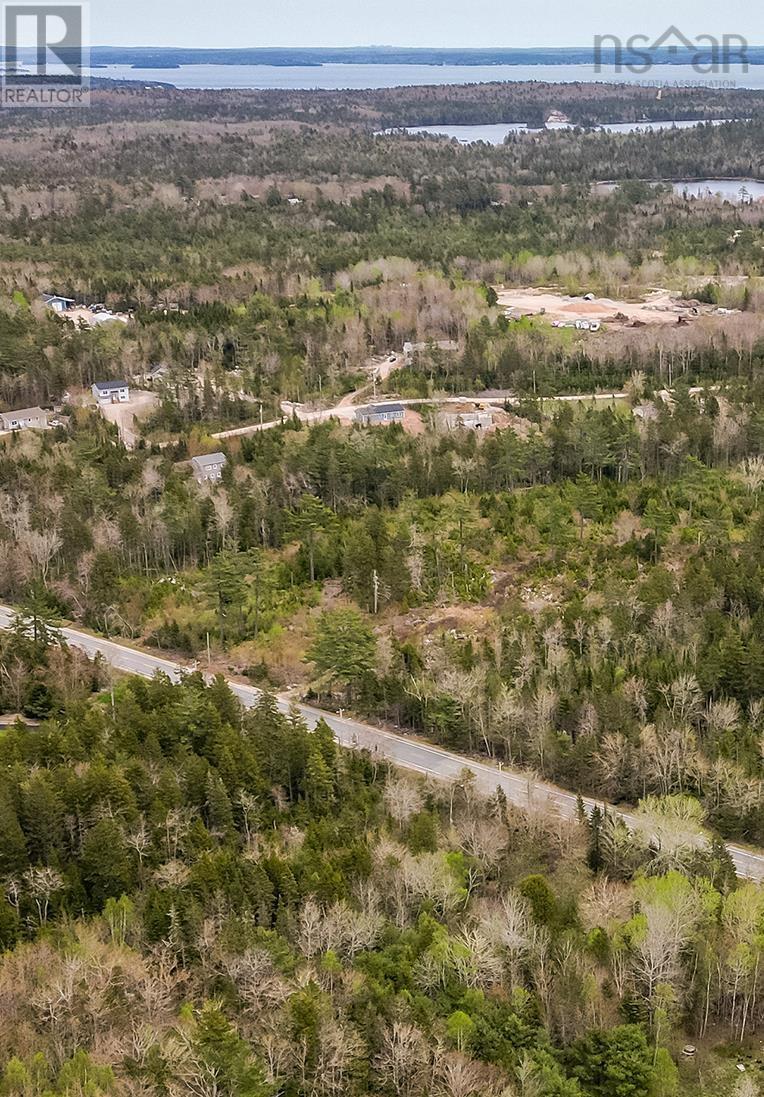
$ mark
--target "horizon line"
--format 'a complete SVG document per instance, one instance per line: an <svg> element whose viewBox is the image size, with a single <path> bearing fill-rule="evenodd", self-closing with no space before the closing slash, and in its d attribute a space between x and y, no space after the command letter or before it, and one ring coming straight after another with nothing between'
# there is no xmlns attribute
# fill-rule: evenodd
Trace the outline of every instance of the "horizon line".
<svg viewBox="0 0 764 1097"><path fill-rule="evenodd" d="M89 49L162 50L193 50L199 52L231 52L285 50L297 51L366 50L394 50L418 52L446 52L457 51L461 53L508 52L531 52L541 50L557 51L578 50L589 50L593 51L597 48L591 41L583 44L519 46L418 46L379 44L327 45L208 46L190 45L158 45L154 44L126 45L119 43L100 43L91 45ZM764 40L760 43L746 43L746 49L764 49ZM654 49L654 52L664 51L670 53L671 47L660 46ZM698 45L697 52L703 52L711 47ZM684 46L684 55L692 53L692 49ZM650 45L638 47L641 49L653 50ZM626 42L624 48L631 49Z"/></svg>

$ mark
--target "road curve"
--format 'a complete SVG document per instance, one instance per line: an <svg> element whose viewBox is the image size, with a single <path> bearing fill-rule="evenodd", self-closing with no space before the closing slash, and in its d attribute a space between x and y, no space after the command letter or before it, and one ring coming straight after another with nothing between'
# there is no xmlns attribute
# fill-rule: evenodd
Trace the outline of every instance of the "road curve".
<svg viewBox="0 0 764 1097"><path fill-rule="evenodd" d="M520 807L550 811L565 819L577 818L577 795L536 779L532 775L511 771L490 763L477 761L420 741L327 712L306 704L297 704L296 708L311 730L322 718L332 730L339 744L350 749L364 749L401 767L438 780L449 781L466 770L473 774L478 787L488 796L501 787L508 801ZM67 643L82 650L91 658L98 654L118 671L150 678L159 671L177 682L190 671L190 667L129 646L66 627L61 630ZM727 846L739 876L760 882L764 881L764 853L746 850L735 844ZM262 695L257 688L232 678L227 678L230 688L246 707L252 707ZM628 825L636 828L642 825L637 817L600 801L583 797L588 812L598 805L621 817ZM0 605L0 628L8 628L15 617L15 610ZM277 697L278 708L286 714L293 707L289 697Z"/></svg>

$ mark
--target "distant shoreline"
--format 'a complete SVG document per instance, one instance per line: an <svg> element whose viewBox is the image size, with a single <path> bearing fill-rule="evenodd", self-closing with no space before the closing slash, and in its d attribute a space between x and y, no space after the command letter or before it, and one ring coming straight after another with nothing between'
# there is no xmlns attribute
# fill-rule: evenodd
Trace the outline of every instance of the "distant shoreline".
<svg viewBox="0 0 764 1097"><path fill-rule="evenodd" d="M596 60L593 47L451 49L388 47L304 48L271 47L219 49L166 47L128 47L94 46L91 50L92 65L128 65L139 68L169 68L187 65L233 65L310 68L330 64L367 65L426 65L434 67L456 65L469 67L502 66L594 64ZM713 60L707 51L681 48L674 53L665 47L651 51L652 65L677 65L690 67L694 64L708 64ZM748 65L764 65L764 45L747 47ZM613 50L603 49L601 60L603 65L612 66L617 59ZM625 50L623 62L643 63L643 55L630 54ZM731 56L732 65L738 59Z"/></svg>

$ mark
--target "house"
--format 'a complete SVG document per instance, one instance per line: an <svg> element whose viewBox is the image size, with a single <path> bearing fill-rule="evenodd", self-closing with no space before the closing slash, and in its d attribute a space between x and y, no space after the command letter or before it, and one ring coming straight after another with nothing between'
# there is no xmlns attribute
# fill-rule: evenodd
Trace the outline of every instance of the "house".
<svg viewBox="0 0 764 1097"><path fill-rule="evenodd" d="M364 426L377 426L403 422L405 414L403 405L396 403L370 405L356 409L356 420Z"/></svg>
<svg viewBox="0 0 764 1097"><path fill-rule="evenodd" d="M451 340L445 340L433 341L413 343L409 342L404 343L403 348L404 357L407 364L410 364L415 353L420 353L429 349L436 349L446 353L454 353L458 351L460 345L456 342Z"/></svg>
<svg viewBox="0 0 764 1097"><path fill-rule="evenodd" d="M646 422L655 421L658 417L658 409L655 403L647 402L633 408L633 416L641 421Z"/></svg>
<svg viewBox="0 0 764 1097"><path fill-rule="evenodd" d="M493 426L493 413L489 410L470 410L466 411L459 411L447 412L439 417L439 422L442 427L448 430L457 430L461 429L474 431L487 430Z"/></svg>
<svg viewBox="0 0 764 1097"><path fill-rule="evenodd" d="M35 407L14 411L0 413L0 428L6 431L11 431L27 429L45 429L48 425L47 413L39 407Z"/></svg>
<svg viewBox="0 0 764 1097"><path fill-rule="evenodd" d="M43 294L41 298L44 304L52 310L58 313L62 313L68 311L73 308L76 303L74 299L70 299L56 295Z"/></svg>
<svg viewBox="0 0 764 1097"><path fill-rule="evenodd" d="M571 119L565 114L558 110L552 110L548 116L545 123L545 128L550 129L566 129L571 127Z"/></svg>
<svg viewBox="0 0 764 1097"><path fill-rule="evenodd" d="M195 477L198 483L211 482L217 482L221 480L224 469L227 463L227 458L223 453L218 452L211 454L194 457L191 462L194 472Z"/></svg>
<svg viewBox="0 0 764 1097"><path fill-rule="evenodd" d="M127 382L120 380L113 381L97 382L92 385L92 392L99 404L108 404L129 402L130 396Z"/></svg>
<svg viewBox="0 0 764 1097"><path fill-rule="evenodd" d="M169 372L169 367L165 364L155 363L150 365L143 375L142 380L147 384L151 385L164 380Z"/></svg>

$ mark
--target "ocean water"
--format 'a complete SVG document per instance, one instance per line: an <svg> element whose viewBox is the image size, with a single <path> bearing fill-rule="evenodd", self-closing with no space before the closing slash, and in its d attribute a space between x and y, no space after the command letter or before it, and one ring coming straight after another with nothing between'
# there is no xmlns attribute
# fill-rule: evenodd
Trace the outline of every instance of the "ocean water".
<svg viewBox="0 0 764 1097"><path fill-rule="evenodd" d="M156 69L134 68L128 65L111 65L91 70L93 76L132 80L140 82L161 82L188 89L368 89L439 84L457 84L508 81L633 83L638 82L658 86L703 84L764 89L764 66L750 65L747 73L739 66L731 66L731 71L717 79L700 77L690 66L657 64L649 74L640 77L607 69L597 74L593 65L503 65L333 64L317 66L211 65L186 65L178 68Z"/></svg>

